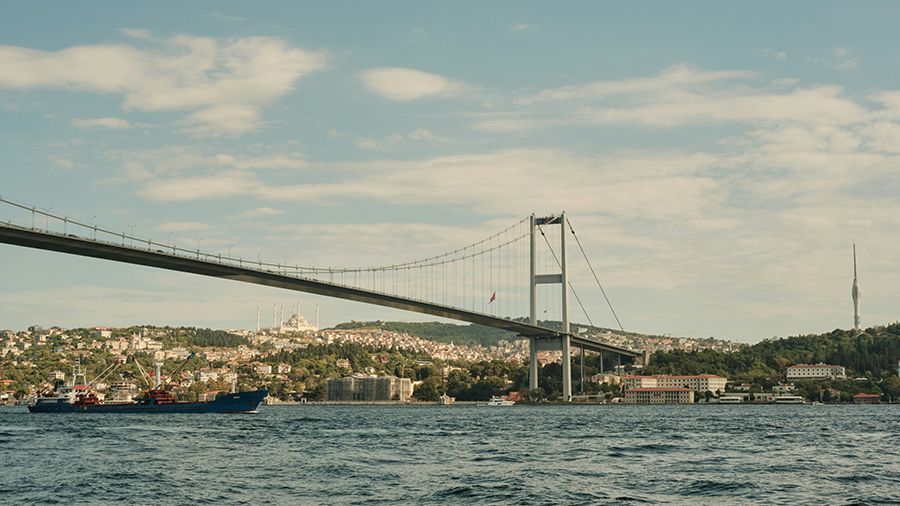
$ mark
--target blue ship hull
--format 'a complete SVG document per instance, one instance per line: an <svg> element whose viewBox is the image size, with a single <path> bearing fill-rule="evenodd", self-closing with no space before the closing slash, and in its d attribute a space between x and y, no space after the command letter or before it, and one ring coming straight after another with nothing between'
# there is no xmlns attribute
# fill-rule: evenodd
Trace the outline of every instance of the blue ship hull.
<svg viewBox="0 0 900 506"><path fill-rule="evenodd" d="M241 413L255 410L268 393L266 389L224 395L213 401L207 402L181 402L157 404L155 399L137 399L136 403L124 404L98 404L82 406L77 406L64 402L43 402L39 399L35 405L27 407L31 413L158 413Z"/></svg>

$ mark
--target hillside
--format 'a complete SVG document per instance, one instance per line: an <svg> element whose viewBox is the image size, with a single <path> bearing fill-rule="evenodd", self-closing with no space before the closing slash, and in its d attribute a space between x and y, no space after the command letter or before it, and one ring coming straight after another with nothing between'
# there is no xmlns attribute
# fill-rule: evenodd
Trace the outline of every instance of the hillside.
<svg viewBox="0 0 900 506"><path fill-rule="evenodd" d="M658 352L651 355L649 374L692 374L711 373L741 381L756 383L783 381L787 366L803 363L808 364L822 363L846 366L848 376L881 379L896 374L900 352L900 322L891 325L869 328L857 336L850 331L838 329L826 334L798 336L780 339L768 339L730 354L711 351L695 352L676 351L668 353Z"/></svg>
<svg viewBox="0 0 900 506"><path fill-rule="evenodd" d="M513 340L517 338L515 333L498 329L473 324L467 325L462 325L434 322L384 322L380 321L368 322L360 322L353 321L336 325L334 329L356 330L369 329L379 329L392 332L403 333L423 339L437 342L469 345L496 346L499 340Z"/></svg>

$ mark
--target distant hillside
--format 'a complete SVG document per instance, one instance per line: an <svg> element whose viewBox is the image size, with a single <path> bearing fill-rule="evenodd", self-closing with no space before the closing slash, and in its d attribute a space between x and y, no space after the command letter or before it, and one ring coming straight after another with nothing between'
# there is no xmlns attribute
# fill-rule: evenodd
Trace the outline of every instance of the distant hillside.
<svg viewBox="0 0 900 506"><path fill-rule="evenodd" d="M787 366L803 363L808 364L824 363L834 365L842 365L848 369L848 375L884 378L897 373L898 360L900 360L900 322L888 326L869 328L857 337L853 332L839 329L826 334L798 336L781 339L769 339L729 354L707 350L700 352L675 351L670 353L658 352L650 356L650 374L691 374L712 373L743 381L759 383L783 379Z"/></svg>
<svg viewBox="0 0 900 506"><path fill-rule="evenodd" d="M474 324L467 325L433 322L384 322L380 321L364 322L352 321L336 325L333 329L377 329L406 334L423 339L438 342L470 345L477 344L483 346L496 346L499 340L513 341L518 338L516 333ZM641 334L617 331L575 323L571 323L572 332L577 332L581 329L587 329L588 334L599 334L610 332L633 337L644 337ZM538 320L538 325L547 328L558 330L563 327L560 321Z"/></svg>
<svg viewBox="0 0 900 506"><path fill-rule="evenodd" d="M516 333L474 324L462 325L434 322L384 322L380 321L368 322L352 322L338 324L333 328L350 330L373 329L378 329L392 332L403 333L423 339L437 342L470 345L495 346L499 340L513 340L517 339Z"/></svg>

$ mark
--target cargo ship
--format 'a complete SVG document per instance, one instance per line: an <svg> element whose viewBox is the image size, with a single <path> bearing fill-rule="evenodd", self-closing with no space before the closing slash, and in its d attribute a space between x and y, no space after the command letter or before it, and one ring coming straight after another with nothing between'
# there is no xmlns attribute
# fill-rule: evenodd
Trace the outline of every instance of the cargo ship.
<svg viewBox="0 0 900 506"><path fill-rule="evenodd" d="M243 392L235 392L235 385L232 381L232 391L208 402L181 402L160 381L160 365L157 366L155 386L151 387L150 378L135 361L148 386L147 392L127 402L114 401L105 403L92 390L80 365L73 367L72 382L59 381L53 391L39 393L28 400L28 410L33 413L209 413L238 413L253 412L268 394L268 390L259 390ZM187 360L171 375L173 379L187 361ZM117 363L106 370L111 370Z"/></svg>

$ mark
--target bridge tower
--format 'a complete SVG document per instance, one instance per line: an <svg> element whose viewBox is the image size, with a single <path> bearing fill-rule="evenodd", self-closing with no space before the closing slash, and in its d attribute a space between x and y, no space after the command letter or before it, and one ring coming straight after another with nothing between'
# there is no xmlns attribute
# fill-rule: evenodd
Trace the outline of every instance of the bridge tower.
<svg viewBox="0 0 900 506"><path fill-rule="evenodd" d="M571 348L569 315L566 232L566 216L564 211L560 216L554 216L538 218L533 214L530 218L530 323L537 326L537 284L560 284L561 290L561 314L562 324L561 335L546 338L530 337L530 351L529 388L535 390L538 386L538 366L537 355L538 351L558 350L562 352L563 400L567 402L571 400L572 395L571 374ZM537 241L538 225L560 225L560 257L558 261L560 269L560 274L537 274Z"/></svg>

